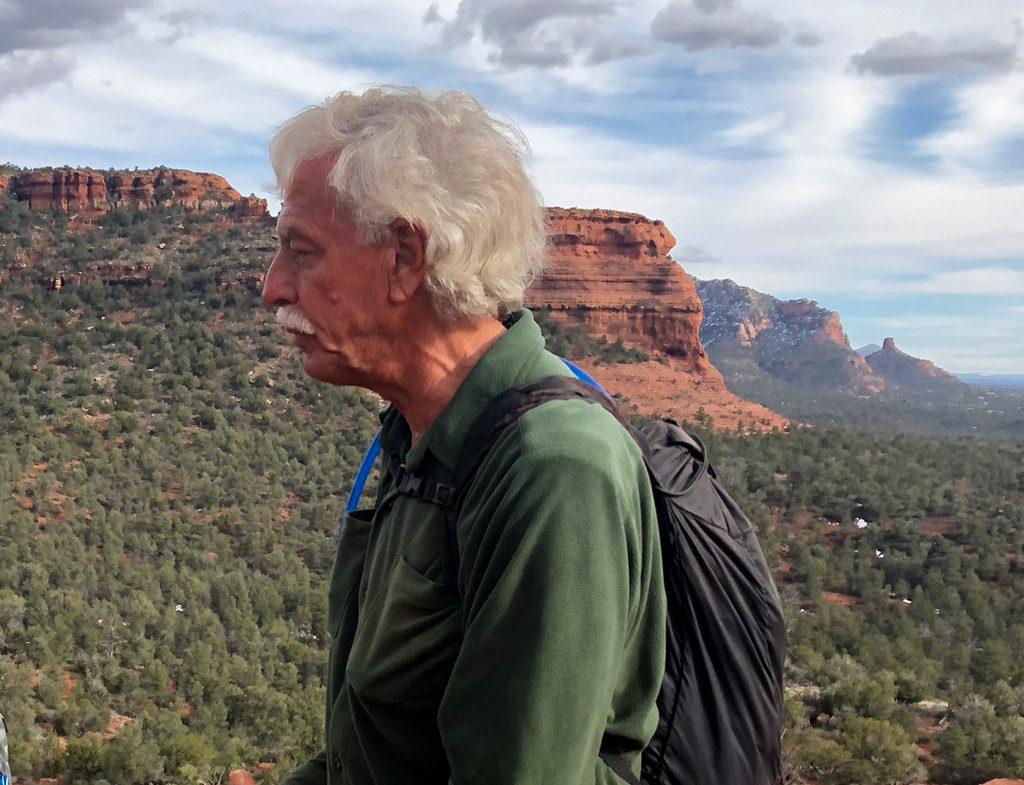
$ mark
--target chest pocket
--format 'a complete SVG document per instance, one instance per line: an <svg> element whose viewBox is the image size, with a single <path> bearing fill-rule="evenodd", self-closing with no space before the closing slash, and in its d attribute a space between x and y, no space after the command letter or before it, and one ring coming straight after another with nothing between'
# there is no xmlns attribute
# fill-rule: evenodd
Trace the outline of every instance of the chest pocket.
<svg viewBox="0 0 1024 785"><path fill-rule="evenodd" d="M447 587L422 575L399 554L387 577L366 608L360 609L360 616L348 663L347 674L349 686L360 700L393 704L419 705L436 704L447 683L461 639L461 617L459 605Z"/></svg>

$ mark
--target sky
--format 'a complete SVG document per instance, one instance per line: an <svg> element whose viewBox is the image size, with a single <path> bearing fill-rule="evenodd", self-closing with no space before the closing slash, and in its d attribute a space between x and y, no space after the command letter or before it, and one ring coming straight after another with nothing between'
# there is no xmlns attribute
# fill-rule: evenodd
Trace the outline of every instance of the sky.
<svg viewBox="0 0 1024 785"><path fill-rule="evenodd" d="M678 240L672 255L688 273L703 279L725 278L784 299L808 298L839 312L853 348L892 336L901 350L955 372L1024 374L1024 4L1019 0L786 0L479 0L221 1L201 4L184 0L0 0L0 159L20 166L173 167L223 174L238 191L273 198L266 146L275 127L296 112L337 92L383 83L469 91L488 109L519 124L533 147L532 175L547 205L624 210L663 220Z"/></svg>

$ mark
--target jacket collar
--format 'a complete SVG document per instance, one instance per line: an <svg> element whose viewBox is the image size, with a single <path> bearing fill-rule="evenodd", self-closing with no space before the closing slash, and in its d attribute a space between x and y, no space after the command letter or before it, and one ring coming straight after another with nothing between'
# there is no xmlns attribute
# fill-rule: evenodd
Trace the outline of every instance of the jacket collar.
<svg viewBox="0 0 1024 785"><path fill-rule="evenodd" d="M405 418L391 405L381 415L382 430L381 443L383 451L396 457L413 473L432 474L438 466L446 477L453 471L465 438L475 420L499 394L510 388L523 385L543 376L566 371L560 361L545 350L543 337L531 313L525 309L514 313L505 321L506 331L491 347L470 372L448 404L416 445L411 446L411 433Z"/></svg>

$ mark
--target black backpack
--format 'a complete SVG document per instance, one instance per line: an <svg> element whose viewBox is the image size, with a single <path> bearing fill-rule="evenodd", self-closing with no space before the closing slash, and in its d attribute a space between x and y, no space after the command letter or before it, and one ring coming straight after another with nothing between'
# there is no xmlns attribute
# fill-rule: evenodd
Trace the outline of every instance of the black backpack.
<svg viewBox="0 0 1024 785"><path fill-rule="evenodd" d="M506 427L526 412L550 400L577 398L601 404L628 429L641 448L654 490L660 530L667 601L666 673L658 699L659 727L642 757L642 785L776 785L780 780L780 756L783 725L782 675L786 644L785 624L778 593L750 522L716 481L702 443L669 420L656 420L638 432L628 424L611 399L584 382L565 376L551 376L528 386L507 391L472 425L450 485L410 473L398 462L384 462L384 479L400 492L441 506L446 513L442 553L445 581L457 594L458 548L454 537L462 498L475 473ZM639 785L613 738L606 736L600 751L601 758L626 782Z"/></svg>

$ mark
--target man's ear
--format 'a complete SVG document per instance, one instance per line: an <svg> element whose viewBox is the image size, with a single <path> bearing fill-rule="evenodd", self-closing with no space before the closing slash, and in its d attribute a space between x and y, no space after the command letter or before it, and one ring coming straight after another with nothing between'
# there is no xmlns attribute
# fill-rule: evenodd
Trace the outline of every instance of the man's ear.
<svg viewBox="0 0 1024 785"><path fill-rule="evenodd" d="M426 251L427 237L422 228L403 219L396 219L391 225L392 234L390 240L395 255L389 260L388 268L389 298L396 303L409 301L421 286L426 274Z"/></svg>

